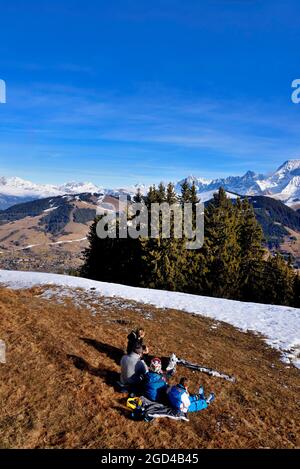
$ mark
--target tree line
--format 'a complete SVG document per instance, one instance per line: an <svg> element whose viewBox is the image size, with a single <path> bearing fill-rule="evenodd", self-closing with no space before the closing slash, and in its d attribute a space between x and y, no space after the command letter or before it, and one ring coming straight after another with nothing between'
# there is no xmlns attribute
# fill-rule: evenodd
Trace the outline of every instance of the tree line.
<svg viewBox="0 0 300 469"><path fill-rule="evenodd" d="M186 237L176 238L174 234L174 220L171 224L170 237L144 238L140 236L136 238L98 238L96 231L97 224L101 217L97 217L91 226L88 237L89 246L84 252L84 262L80 275L94 280L189 293L237 300L300 307L300 279L290 263L279 254L271 255L264 246L263 232L252 207L247 198L232 200L228 198L225 192L221 187L204 209L204 243L201 249L193 250L186 249ZM183 209L184 203L190 203L194 209L199 202L195 185L184 182L181 187L181 194L177 196L172 182L167 185L151 186L146 196L142 196L138 189L133 201L143 203L148 208L154 203L178 204ZM148 221L150 229L151 215Z"/></svg>

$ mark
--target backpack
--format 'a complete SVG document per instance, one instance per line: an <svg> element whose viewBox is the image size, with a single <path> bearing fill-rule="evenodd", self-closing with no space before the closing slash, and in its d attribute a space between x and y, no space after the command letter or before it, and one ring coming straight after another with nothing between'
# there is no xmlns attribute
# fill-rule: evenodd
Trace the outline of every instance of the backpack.
<svg viewBox="0 0 300 469"><path fill-rule="evenodd" d="M144 408L142 398L138 397L134 397L132 398L128 398L127 401L127 407L132 410L131 411L131 418L136 421L145 421L149 422L154 419L148 416L147 418L145 406Z"/></svg>

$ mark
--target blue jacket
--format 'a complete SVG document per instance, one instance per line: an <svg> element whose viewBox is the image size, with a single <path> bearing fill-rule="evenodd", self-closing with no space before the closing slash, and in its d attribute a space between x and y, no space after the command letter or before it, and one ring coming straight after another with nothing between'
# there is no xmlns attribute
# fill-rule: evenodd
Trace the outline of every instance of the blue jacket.
<svg viewBox="0 0 300 469"><path fill-rule="evenodd" d="M156 373L152 371L149 371L144 377L144 396L152 401L156 401L160 399L161 398L161 394L166 390L168 386L165 380L164 379L162 374Z"/></svg>
<svg viewBox="0 0 300 469"><path fill-rule="evenodd" d="M177 385L172 386L168 393L168 397L170 402L170 404L174 409L186 411L189 405L189 401L188 394L186 390L182 385L179 384Z"/></svg>

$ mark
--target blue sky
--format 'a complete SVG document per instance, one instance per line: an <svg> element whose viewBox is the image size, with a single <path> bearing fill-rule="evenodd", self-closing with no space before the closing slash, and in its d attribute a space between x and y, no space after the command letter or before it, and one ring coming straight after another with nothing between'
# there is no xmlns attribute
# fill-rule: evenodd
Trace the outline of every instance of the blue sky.
<svg viewBox="0 0 300 469"><path fill-rule="evenodd" d="M114 0L110 1L92 0L0 0L0 78L7 83L7 103L0 106L0 175L17 175L34 181L59 183L69 180L88 180L107 186L124 185L139 182L149 183L164 180L177 180L189 174L210 177L244 173L248 169L268 173L287 159L300 157L300 106L291 102L291 81L300 77L300 6L298 1L260 0L151 0Z"/></svg>

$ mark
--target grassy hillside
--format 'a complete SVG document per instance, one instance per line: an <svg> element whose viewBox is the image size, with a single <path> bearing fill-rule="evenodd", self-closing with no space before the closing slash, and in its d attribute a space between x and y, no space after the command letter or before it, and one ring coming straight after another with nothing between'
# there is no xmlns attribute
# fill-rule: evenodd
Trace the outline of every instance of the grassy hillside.
<svg viewBox="0 0 300 469"><path fill-rule="evenodd" d="M261 224L267 244L270 248L277 247L282 243L284 236L288 235L289 233L286 228L288 228L300 232L300 214L280 201L270 197L260 196L253 196L248 198L253 206L258 222Z"/></svg>
<svg viewBox="0 0 300 469"><path fill-rule="evenodd" d="M238 448L280 447L291 448L299 447L299 370L281 363L278 352L268 347L258 335L243 333L226 324L174 310L162 310L119 299L100 298L97 302L83 292L81 301L62 298L58 287L51 287L52 295L45 286L28 290L13 291L5 288L0 288L0 336L7 344L7 364L0 366L0 401L0 447L37 448ZM115 389L114 384L119 372L118 364L126 343L126 334L137 325L145 326L147 333L147 342L153 354L166 357L174 351L180 356L237 376L236 384L178 367L177 376L188 375L196 389L201 382L207 391L214 390L217 399L207 410L190 416L190 422L179 422L163 419L148 423L131 421L126 407L126 397Z"/></svg>

